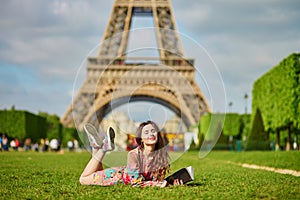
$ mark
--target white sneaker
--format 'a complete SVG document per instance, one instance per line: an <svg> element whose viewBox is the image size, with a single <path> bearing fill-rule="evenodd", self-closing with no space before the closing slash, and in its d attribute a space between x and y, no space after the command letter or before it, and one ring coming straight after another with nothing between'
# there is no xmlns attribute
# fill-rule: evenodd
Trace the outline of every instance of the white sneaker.
<svg viewBox="0 0 300 200"><path fill-rule="evenodd" d="M115 132L113 128L111 127L110 126L107 130L106 136L104 140L103 139L103 144L102 148L103 152L113 151L115 149L114 140L115 136Z"/></svg>
<svg viewBox="0 0 300 200"><path fill-rule="evenodd" d="M95 149L99 149L101 148L103 143L102 142L103 138L100 137L100 135L96 129L92 124L88 123L84 125L84 130L88 136L89 142L90 142L90 146Z"/></svg>

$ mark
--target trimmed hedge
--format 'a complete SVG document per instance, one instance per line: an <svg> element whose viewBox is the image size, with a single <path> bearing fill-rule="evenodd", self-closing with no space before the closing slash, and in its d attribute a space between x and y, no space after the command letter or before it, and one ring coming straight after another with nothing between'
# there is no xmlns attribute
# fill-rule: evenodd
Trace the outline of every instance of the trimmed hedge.
<svg viewBox="0 0 300 200"><path fill-rule="evenodd" d="M237 136L240 132L241 122L241 118L239 114L235 113L229 113L225 115L225 121L223 129L224 134L228 136L230 135L235 136Z"/></svg>
<svg viewBox="0 0 300 200"><path fill-rule="evenodd" d="M39 142L41 138L47 138L50 140L54 138L61 140L63 145L66 145L69 140L73 141L74 139L78 140L79 144L81 144L76 128L67 128L63 127L58 116L56 115L50 115L44 112L40 112L38 115L25 111L16 110L12 109L13 110L0 110L0 133L4 133L11 139L17 138L23 142L26 138L30 138L34 142Z"/></svg>
<svg viewBox="0 0 300 200"><path fill-rule="evenodd" d="M209 113L201 117L200 122L199 128L200 130L200 134L202 134L206 135L207 139L213 139L220 128L221 127L222 132L226 135L238 136L240 134L249 131L250 115L240 115L236 113L222 114L215 114Z"/></svg>
<svg viewBox="0 0 300 200"><path fill-rule="evenodd" d="M300 129L300 119L299 115L300 105L300 65L299 61L300 57L300 53L293 53L282 61L276 66L257 80L254 84L252 94L253 98L252 105L252 110L256 111L258 108L261 112L265 128L269 132L271 131L276 132L277 129L286 129L287 127L291 127L296 129Z"/></svg>
<svg viewBox="0 0 300 200"><path fill-rule="evenodd" d="M50 140L55 138L56 139L62 140L62 131L63 127L61 123L60 122L60 118L56 115L51 115L47 113L43 112L38 113L38 115L45 118L47 123L46 126L47 133L46 138L48 138Z"/></svg>
<svg viewBox="0 0 300 200"><path fill-rule="evenodd" d="M245 145L245 147L246 145L245 150L249 151L250 150L270 150L270 142L268 141L263 141L259 140L259 141L252 140L248 140Z"/></svg>
<svg viewBox="0 0 300 200"><path fill-rule="evenodd" d="M200 124L200 136L202 133L205 137L206 142L207 141L211 141L218 137L221 131L224 124L225 118L225 114L215 114L207 113L207 114L201 117Z"/></svg>
<svg viewBox="0 0 300 200"><path fill-rule="evenodd" d="M236 140L241 140L243 135L248 136L250 129L250 114L246 114L240 115L236 113L232 113L224 114L220 113L216 114L208 113L201 117L199 124L199 138L205 138L206 143L209 143L215 140L216 137L219 137L217 142L213 149L223 150L235 147ZM232 139L231 147L229 145L229 136L233 136L233 141ZM202 141L200 145L204 142Z"/></svg>
<svg viewBox="0 0 300 200"><path fill-rule="evenodd" d="M294 53L284 59L276 66L257 80L254 84L252 94L253 98L252 105L252 110L255 111L259 110L261 112L263 124L268 133L277 133L277 145L280 145L280 132L287 130L288 134L287 138L286 149L289 150L291 145L292 135L294 133L296 137L300 129L300 119L299 115L300 105L300 53ZM255 113L251 113L254 121Z"/></svg>
<svg viewBox="0 0 300 200"><path fill-rule="evenodd" d="M46 133L46 119L42 117L38 116L35 115L26 111L8 110L4 110L0 111L0 132L5 133L10 138L18 138L19 140L23 140L27 138L31 138L32 141L35 142L39 140L41 138L45 137Z"/></svg>

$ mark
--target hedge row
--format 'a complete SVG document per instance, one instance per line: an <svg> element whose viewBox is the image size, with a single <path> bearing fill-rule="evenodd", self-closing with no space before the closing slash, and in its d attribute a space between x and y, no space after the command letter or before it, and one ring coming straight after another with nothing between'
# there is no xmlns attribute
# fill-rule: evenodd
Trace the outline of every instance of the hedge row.
<svg viewBox="0 0 300 200"><path fill-rule="evenodd" d="M247 137L250 131L250 114L246 114L242 115L236 113L220 114L207 113L207 114L201 117L199 124L199 138L204 138L203 141L214 141L218 139L216 146L222 147L228 145L229 136L233 136L234 140L241 140L243 135Z"/></svg>
<svg viewBox="0 0 300 200"><path fill-rule="evenodd" d="M38 116L35 115L26 111L6 110L2 110L4 111L0 111L0 132L2 133L6 133L8 137L13 138L17 138L21 140L23 140L26 138L30 138L34 141L38 141L39 138L44 138L46 135L46 119L42 117Z"/></svg>
<svg viewBox="0 0 300 200"><path fill-rule="evenodd" d="M66 146L68 141L72 141L73 139L77 139L80 144L81 144L79 137L75 128L71 128L63 127L60 121L60 118L56 115L51 115L47 113L43 112L39 112L38 115L45 118L46 120L46 126L47 138L50 140L54 138L61 140L62 144L65 146Z"/></svg>
<svg viewBox="0 0 300 200"><path fill-rule="evenodd" d="M199 127L199 132L200 144L212 145L210 147L216 150L241 149L243 145L244 150L270 150L270 144L267 132L265 134L262 118L259 112L255 116L255 121L251 124L251 114L239 114L235 113L221 114L215 114L209 113L203 116L200 120ZM216 142L213 147L214 141Z"/></svg>
<svg viewBox="0 0 300 200"><path fill-rule="evenodd" d="M46 119L46 122L47 138L50 140L54 138L58 139L62 139L62 133L63 127L58 116L56 115L50 115L47 113L43 112L39 112L38 115Z"/></svg>
<svg viewBox="0 0 300 200"><path fill-rule="evenodd" d="M236 136L249 132L250 122L250 114L246 114L242 115L236 113L220 114L207 113L207 114L201 117L199 126L200 134L204 134L209 139L213 139L215 136L220 130L220 127L224 135L230 136L228 135Z"/></svg>
<svg viewBox="0 0 300 200"><path fill-rule="evenodd" d="M255 111L260 111L263 119L265 129L269 132L274 132L279 129L285 129L290 126L293 129L300 129L300 119L299 115L300 105L300 65L299 61L300 57L300 53L294 53L289 56L268 72L261 77L254 83L252 95L253 99L252 103L253 117L255 116Z"/></svg>
<svg viewBox="0 0 300 200"><path fill-rule="evenodd" d="M54 138L61 140L63 145L66 145L69 140L77 139L80 143L76 128L67 128L63 127L58 116L56 115L50 115L46 113L42 112L38 113L38 115L33 114L29 112L25 111L16 110L12 109L13 110L4 110L0 111L0 133L5 133L8 137L12 139L17 138L24 141L26 138L30 138L34 142L39 142L41 138L47 138L50 140Z"/></svg>

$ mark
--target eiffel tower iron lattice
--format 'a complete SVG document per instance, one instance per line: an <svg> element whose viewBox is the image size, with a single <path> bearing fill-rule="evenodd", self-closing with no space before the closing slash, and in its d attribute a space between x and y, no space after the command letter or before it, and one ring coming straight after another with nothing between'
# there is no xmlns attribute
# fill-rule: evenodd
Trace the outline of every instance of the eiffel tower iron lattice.
<svg viewBox="0 0 300 200"><path fill-rule="evenodd" d="M87 75L86 79L72 103L68 108L61 120L64 125L70 127L78 127L81 131L83 124L88 122L98 124L102 121L103 117L118 106L129 102L138 101L149 101L158 103L169 108L179 115L185 124L188 126L196 124L199 120L200 116L206 112L210 112L209 106L203 94L194 79L195 71L193 59L188 59L184 57L184 51L177 30L170 0L115 0L109 21L99 49L98 56L87 58ZM147 57L128 57L126 52L132 22L132 18L141 15L153 18L159 54L159 58Z"/></svg>

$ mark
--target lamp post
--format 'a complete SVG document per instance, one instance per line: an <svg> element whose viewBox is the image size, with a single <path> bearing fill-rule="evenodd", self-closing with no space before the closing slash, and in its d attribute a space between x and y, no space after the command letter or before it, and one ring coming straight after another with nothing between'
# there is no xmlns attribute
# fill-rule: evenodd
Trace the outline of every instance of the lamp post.
<svg viewBox="0 0 300 200"><path fill-rule="evenodd" d="M244 96L245 102L245 114L247 114L247 104L248 94L246 92Z"/></svg>
<svg viewBox="0 0 300 200"><path fill-rule="evenodd" d="M233 151L231 150L233 150L233 146L232 141L233 143L232 128L232 122L230 118L229 125L229 150ZM231 112L231 108L233 104L233 102L229 102L229 114L231 114L232 110Z"/></svg>
<svg viewBox="0 0 300 200"><path fill-rule="evenodd" d="M228 106L229 104L229 113L231 113L231 108L233 104L233 102L229 102Z"/></svg>

